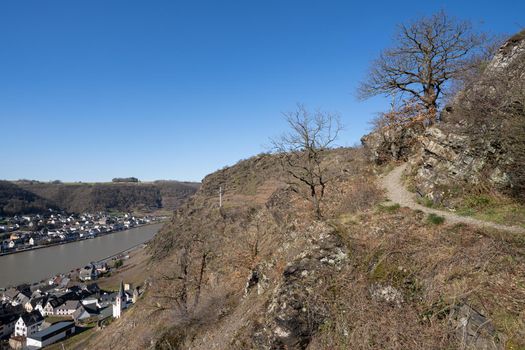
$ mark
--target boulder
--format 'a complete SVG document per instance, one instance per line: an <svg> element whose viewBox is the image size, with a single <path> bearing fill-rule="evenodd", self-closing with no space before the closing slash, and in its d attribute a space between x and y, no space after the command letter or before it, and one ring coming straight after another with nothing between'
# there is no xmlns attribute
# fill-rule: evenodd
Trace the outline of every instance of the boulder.
<svg viewBox="0 0 525 350"><path fill-rule="evenodd" d="M312 243L312 246L299 255L290 263L286 267L283 273L281 282L274 291L265 315L264 314L265 323L252 335L258 349L305 349L318 328L330 314L323 300L319 299L319 289L325 287L326 281L339 271L347 256L344 246L336 234L327 231Z"/></svg>
<svg viewBox="0 0 525 350"><path fill-rule="evenodd" d="M454 325L456 335L463 349L490 350L499 350L504 348L501 339L492 322L485 316L468 305L469 304L462 303L452 310L451 315L451 319Z"/></svg>
<svg viewBox="0 0 525 350"><path fill-rule="evenodd" d="M432 199L447 197L445 192L456 186L481 186L485 185L501 188L509 187L509 177L504 170L509 161L506 151L497 140L489 138L485 139L473 139L467 135L457 133L448 128L442 128L438 125L426 129L419 139L419 148L409 160L409 170L412 174L416 192L422 196L426 196Z"/></svg>

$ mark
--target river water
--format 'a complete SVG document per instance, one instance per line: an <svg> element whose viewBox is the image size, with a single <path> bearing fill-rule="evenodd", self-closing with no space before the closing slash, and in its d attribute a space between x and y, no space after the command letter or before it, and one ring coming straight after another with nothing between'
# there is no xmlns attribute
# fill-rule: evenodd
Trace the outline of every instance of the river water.
<svg viewBox="0 0 525 350"><path fill-rule="evenodd" d="M23 283L32 283L60 273L65 273L88 264L93 261L97 261L119 253L149 240L158 232L162 224L153 224L113 233L91 239L13 254L0 256L0 288Z"/></svg>

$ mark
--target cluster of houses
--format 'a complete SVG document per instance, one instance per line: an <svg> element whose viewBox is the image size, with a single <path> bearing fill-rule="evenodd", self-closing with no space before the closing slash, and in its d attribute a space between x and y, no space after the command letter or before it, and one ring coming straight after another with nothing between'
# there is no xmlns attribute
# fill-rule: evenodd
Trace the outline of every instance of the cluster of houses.
<svg viewBox="0 0 525 350"><path fill-rule="evenodd" d="M57 284L56 278L46 282L33 285L22 285L15 288L10 288L1 293L0 310L0 338L14 349L38 349L63 339L75 333L75 325L95 322L99 324L109 318L119 318L123 309L136 302L140 292L139 288L134 288L130 285L122 283L118 292L109 292L101 290L96 283L72 283L67 279L63 279ZM46 321L51 318L61 320L52 324Z"/></svg>
<svg viewBox="0 0 525 350"><path fill-rule="evenodd" d="M30 249L40 246L52 244L58 244L83 239L92 238L98 235L136 227L159 220L155 216L136 217L129 213L117 216L102 212L97 213L71 214L60 213L50 210L49 213L44 214L16 216L5 218L0 218L0 253L7 253Z"/></svg>

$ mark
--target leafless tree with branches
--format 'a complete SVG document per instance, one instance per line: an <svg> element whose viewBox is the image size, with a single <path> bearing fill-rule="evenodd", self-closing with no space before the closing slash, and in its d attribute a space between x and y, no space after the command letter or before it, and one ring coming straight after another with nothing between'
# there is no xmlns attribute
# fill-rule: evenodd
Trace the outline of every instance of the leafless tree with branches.
<svg viewBox="0 0 525 350"><path fill-rule="evenodd" d="M298 193L306 193L302 189L307 188L306 195L312 202L315 214L318 219L322 218L321 205L324 196L327 183L331 180L327 169L323 164L324 153L334 144L342 128L339 115L321 111L310 112L302 105L298 105L297 110L283 114L291 130L272 142L274 151L280 154L283 167L290 177L289 183L294 191Z"/></svg>
<svg viewBox="0 0 525 350"><path fill-rule="evenodd" d="M464 74L465 70L471 69L472 58L481 48L484 36L473 32L470 22L459 21L448 16L445 12L441 11L430 17L425 17L406 25L400 25L394 47L384 50L372 64L368 77L360 86L358 91L361 98L367 98L378 95L386 95L397 96L402 98L406 95L422 104L429 112L435 115L441 98L449 80Z"/></svg>

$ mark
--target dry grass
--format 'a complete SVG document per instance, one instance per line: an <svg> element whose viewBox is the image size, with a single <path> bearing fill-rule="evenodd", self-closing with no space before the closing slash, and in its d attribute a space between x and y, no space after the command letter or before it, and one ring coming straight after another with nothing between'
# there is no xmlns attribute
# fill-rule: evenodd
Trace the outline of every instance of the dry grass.
<svg viewBox="0 0 525 350"><path fill-rule="evenodd" d="M353 250L352 261L328 289L334 293L331 299L333 317L323 326L311 349L426 349L461 348L456 340L448 311L460 303L467 302L488 317L502 335L502 340L507 348L525 346L525 331L523 319L525 312L525 286L521 277L525 271L523 238L494 232L477 231L461 225L436 227L421 225L422 215L403 208L399 213L364 214L360 223L348 225L340 234L347 236ZM376 284L392 286L403 293L403 302L400 307L370 297L370 286Z"/></svg>
<svg viewBox="0 0 525 350"><path fill-rule="evenodd" d="M471 216L478 219L494 222L506 225L517 225L525 227L525 204L519 203L511 198L497 193L483 193L479 194L469 194L465 195L461 198L456 198L453 202L458 214L467 216Z"/></svg>
<svg viewBox="0 0 525 350"><path fill-rule="evenodd" d="M148 276L150 267L148 266L149 258L144 248L140 247L129 253L129 259L123 260L123 266L121 267L109 277L105 277L97 280L98 285L105 290L118 290L121 281L135 285L142 285Z"/></svg>
<svg viewBox="0 0 525 350"><path fill-rule="evenodd" d="M334 227L348 251L348 258L339 272L330 277L325 273L322 285L299 285L297 290L312 290L307 302L329 310L329 316L318 329L311 329L313 339L309 349L459 349L450 317L450 308L462 302L467 302L488 317L505 337L506 348L523 346L524 285L520 277L524 275L524 238L491 231L481 231L458 225L424 225L426 215L403 208L377 210L383 194L375 188L373 170L351 151L337 150L330 159L335 173L339 175L328 189L324 206L327 222ZM238 171L245 172L247 165L226 169L207 178L200 193L175 213L172 220L157 237L151 250L155 258L145 296L119 320L110 325L89 343L90 348L143 348L242 349L257 348L254 339L268 323L267 310L284 279L283 274L288 265L315 243L316 227L309 202L297 194L275 185L269 156L246 161L267 171L258 173L257 189L248 191ZM188 283L188 303L194 305L202 251L209 251L199 302L189 315L182 315L170 300L159 295L180 296L180 281L166 280L161 276L180 276L183 247L191 247L188 269L191 277ZM227 200L232 202L220 210L215 205L217 200L215 188L229 175L235 175L236 186L229 190ZM376 285L393 287L401 293L402 301L399 305L372 297L371 288ZM246 283L254 269L263 274L267 285L260 295L254 290L244 295Z"/></svg>

